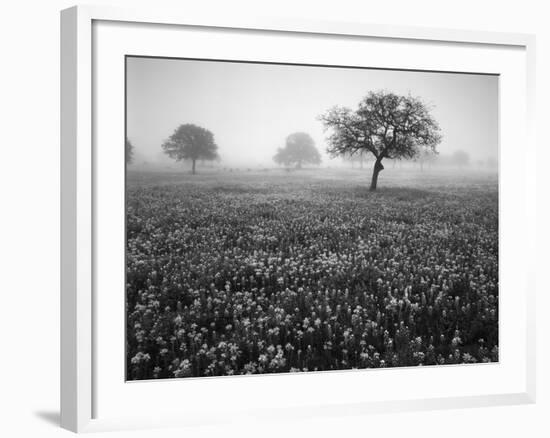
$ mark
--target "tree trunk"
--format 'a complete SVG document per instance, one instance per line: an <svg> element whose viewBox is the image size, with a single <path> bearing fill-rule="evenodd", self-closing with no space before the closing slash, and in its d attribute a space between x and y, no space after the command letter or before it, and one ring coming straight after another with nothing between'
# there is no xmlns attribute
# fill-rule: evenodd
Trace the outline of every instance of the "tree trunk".
<svg viewBox="0 0 550 438"><path fill-rule="evenodd" d="M377 186L377 182L379 173L385 168L382 164L382 159L377 159L374 165L372 177L370 189L372 191L376 190Z"/></svg>
<svg viewBox="0 0 550 438"><path fill-rule="evenodd" d="M192 161L192 173L193 175L196 174L196 161L194 158Z"/></svg>

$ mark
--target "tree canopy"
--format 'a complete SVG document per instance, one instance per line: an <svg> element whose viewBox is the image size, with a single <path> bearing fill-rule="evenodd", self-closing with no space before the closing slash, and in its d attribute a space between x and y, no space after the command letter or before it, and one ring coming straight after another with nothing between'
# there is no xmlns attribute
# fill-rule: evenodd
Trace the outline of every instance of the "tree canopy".
<svg viewBox="0 0 550 438"><path fill-rule="evenodd" d="M424 150L436 151L436 147L441 141L440 129L438 124L431 115L428 106L420 99L415 97L398 95L394 93L382 91L368 93L361 101L356 111L343 107L334 107L321 116L320 120L324 123L325 129L330 130L327 152L333 156L348 154L354 154L360 151L372 154L375 160L371 185L371 190L376 189L379 172L384 169L382 162L383 158L394 159L411 159L416 157Z"/></svg>
<svg viewBox="0 0 550 438"><path fill-rule="evenodd" d="M174 132L162 145L163 151L171 158L177 161L188 160L192 161L192 173L195 174L196 160L214 160L218 158L217 148L219 148L215 142L213 133L205 128L192 124L182 124Z"/></svg>
<svg viewBox="0 0 550 438"><path fill-rule="evenodd" d="M298 132L291 134L286 138L285 147L278 148L277 152L273 159L277 164L288 166L295 165L297 169L300 168L305 164L312 164L317 165L321 163L321 158L320 154L315 146L315 142L310 135L304 132Z"/></svg>

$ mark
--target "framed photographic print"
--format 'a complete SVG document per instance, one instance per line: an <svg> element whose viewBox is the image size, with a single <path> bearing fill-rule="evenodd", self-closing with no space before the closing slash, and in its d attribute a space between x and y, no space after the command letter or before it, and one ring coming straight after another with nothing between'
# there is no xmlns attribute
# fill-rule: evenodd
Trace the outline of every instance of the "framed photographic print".
<svg viewBox="0 0 550 438"><path fill-rule="evenodd" d="M78 431L234 422L252 418L299 417L534 402L534 308L535 176L526 159L535 149L532 133L534 40L533 36L339 23L245 19L228 23L222 18L76 6L62 12L62 389L62 427Z"/></svg>

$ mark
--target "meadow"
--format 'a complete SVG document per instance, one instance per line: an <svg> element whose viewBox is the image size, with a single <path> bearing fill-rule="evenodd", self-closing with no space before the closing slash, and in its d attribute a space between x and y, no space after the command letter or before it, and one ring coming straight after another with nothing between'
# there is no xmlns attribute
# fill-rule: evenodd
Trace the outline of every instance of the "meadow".
<svg viewBox="0 0 550 438"><path fill-rule="evenodd" d="M183 172L127 172L127 211L127 376L128 380L432 365L498 362L498 183L496 174L472 171L388 169L381 174L378 191L368 192L370 169L266 170L200 170L196 176Z"/></svg>

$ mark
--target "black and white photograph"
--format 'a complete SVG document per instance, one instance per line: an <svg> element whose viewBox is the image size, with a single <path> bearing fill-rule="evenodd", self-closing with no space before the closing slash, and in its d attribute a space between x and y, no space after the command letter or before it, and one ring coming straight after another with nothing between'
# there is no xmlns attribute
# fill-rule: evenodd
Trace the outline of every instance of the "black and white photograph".
<svg viewBox="0 0 550 438"><path fill-rule="evenodd" d="M2 238L3 344L0 438L62 438L71 433L113 438L173 438L179 432L196 438L326 438L377 435L385 438L550 437L550 380L544 371L550 366L548 268L550 260L550 149L545 131L550 117L550 30L544 2L465 1L452 4L431 0L347 1L161 0L97 0L82 2L30 0L3 4L1 101L5 122L2 127Z"/></svg>
<svg viewBox="0 0 550 438"><path fill-rule="evenodd" d="M499 75L380 69L346 66L282 64L253 62L126 56L125 144L126 306L126 380L138 380L335 371L425 366L478 366L499 361Z"/></svg>

